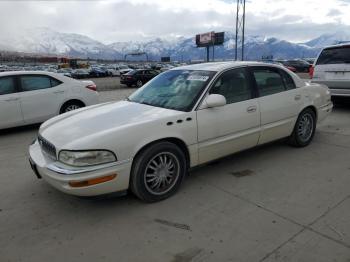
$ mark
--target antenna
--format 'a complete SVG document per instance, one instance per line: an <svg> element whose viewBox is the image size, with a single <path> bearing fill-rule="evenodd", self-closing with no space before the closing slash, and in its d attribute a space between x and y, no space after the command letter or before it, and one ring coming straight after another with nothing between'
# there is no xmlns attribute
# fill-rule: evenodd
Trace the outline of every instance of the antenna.
<svg viewBox="0 0 350 262"><path fill-rule="evenodd" d="M243 62L244 58L244 49L245 29L245 5L246 1L244 0L237 0L237 4L236 21L236 27L235 46L235 58L236 62L238 59L238 55L239 47L241 44L241 59Z"/></svg>

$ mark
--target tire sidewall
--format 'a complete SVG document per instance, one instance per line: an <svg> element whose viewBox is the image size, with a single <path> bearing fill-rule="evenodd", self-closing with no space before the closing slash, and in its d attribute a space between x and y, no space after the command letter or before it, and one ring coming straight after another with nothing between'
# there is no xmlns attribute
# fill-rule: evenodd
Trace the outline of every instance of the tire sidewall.
<svg viewBox="0 0 350 262"><path fill-rule="evenodd" d="M63 106L60 112L60 114L66 113L68 112L75 111L73 110L67 111L67 108L70 106L75 105L79 107L80 108L74 109L76 110L82 108L83 106L77 103L72 102L74 103L69 103Z"/></svg>
<svg viewBox="0 0 350 262"><path fill-rule="evenodd" d="M173 144L168 142L161 142L156 144L152 145L144 150L138 155L133 164L131 174L131 190L142 200L148 202L154 202L163 200L171 196L178 191L186 175L187 169L186 157L180 148ZM175 155L179 162L179 176L174 186L167 192L161 195L155 195L149 192L146 187L144 182L145 170L148 163L154 156L163 152L169 152Z"/></svg>
<svg viewBox="0 0 350 262"><path fill-rule="evenodd" d="M303 110L299 115L297 121L295 125L294 132L293 136L294 134L295 142L296 142L298 146L303 147L309 145L313 139L316 129L316 116L313 110L308 108L308 109ZM305 114L309 114L312 116L313 120L313 128L311 137L306 141L305 142L301 140L298 134L298 126L299 122L301 119Z"/></svg>
<svg viewBox="0 0 350 262"><path fill-rule="evenodd" d="M136 83L136 86L139 88L143 86L143 84L142 80L138 80ZM142 84L139 84L140 83Z"/></svg>

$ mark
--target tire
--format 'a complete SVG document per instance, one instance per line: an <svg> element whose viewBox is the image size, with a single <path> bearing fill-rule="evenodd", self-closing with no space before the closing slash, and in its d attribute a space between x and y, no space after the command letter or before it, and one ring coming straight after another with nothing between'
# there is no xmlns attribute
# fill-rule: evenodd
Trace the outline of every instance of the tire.
<svg viewBox="0 0 350 262"><path fill-rule="evenodd" d="M169 142L159 142L148 147L139 154L134 161L131 173L130 188L133 193L141 200L147 202L156 202L168 198L177 192L181 185L187 173L187 162L184 153L181 149L174 144Z"/></svg>
<svg viewBox="0 0 350 262"><path fill-rule="evenodd" d="M76 110L85 106L84 105L82 102L76 101L71 101L73 102L68 102L63 105L60 111L60 114L66 113L71 111Z"/></svg>
<svg viewBox="0 0 350 262"><path fill-rule="evenodd" d="M316 117L315 113L312 109L308 108L307 108L300 113L297 120L292 134L289 138L288 141L290 145L297 147L304 147L310 144L313 139L315 133L316 127Z"/></svg>
<svg viewBox="0 0 350 262"><path fill-rule="evenodd" d="M136 85L139 89L141 86L142 88L143 84L142 80L137 80Z"/></svg>

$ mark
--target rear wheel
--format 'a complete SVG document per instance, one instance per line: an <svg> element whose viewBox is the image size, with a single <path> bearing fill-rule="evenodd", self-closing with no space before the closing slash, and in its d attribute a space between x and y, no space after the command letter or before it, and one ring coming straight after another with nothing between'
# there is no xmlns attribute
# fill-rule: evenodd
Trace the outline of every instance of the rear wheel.
<svg viewBox="0 0 350 262"><path fill-rule="evenodd" d="M314 136L316 128L316 117L315 113L312 109L308 108L301 112L298 118L296 123L292 134L289 138L289 143L294 146L299 147L304 147L310 144Z"/></svg>
<svg viewBox="0 0 350 262"><path fill-rule="evenodd" d="M185 156L181 149L169 142L161 142L152 145L141 152L135 160L132 170L130 186L131 190L137 197L146 202L154 202L163 200L173 195L180 187L187 170L187 165Z"/></svg>
<svg viewBox="0 0 350 262"><path fill-rule="evenodd" d="M63 105L60 111L60 114L69 112L84 107L84 104L82 102L78 101L70 101L72 102L68 102Z"/></svg>
<svg viewBox="0 0 350 262"><path fill-rule="evenodd" d="M139 79L136 83L137 87L139 88L143 86L143 82L140 80Z"/></svg>

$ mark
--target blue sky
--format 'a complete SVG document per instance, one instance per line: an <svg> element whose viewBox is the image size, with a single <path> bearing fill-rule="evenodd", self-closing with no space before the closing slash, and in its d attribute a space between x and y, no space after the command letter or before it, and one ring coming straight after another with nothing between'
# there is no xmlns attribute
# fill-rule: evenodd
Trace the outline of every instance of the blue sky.
<svg viewBox="0 0 350 262"><path fill-rule="evenodd" d="M45 26L61 32L70 32L84 34L105 43L120 41L139 40L157 37L163 37L192 36L197 33L209 31L234 30L236 1L222 0L121 0L91 1L49 1L0 1L0 34L9 33L27 28ZM272 36L296 42L306 41L325 33L331 33L335 31L350 31L350 21L349 17L350 11L350 1L340 0L331 0L327 1L315 0L247 0L247 34Z"/></svg>

